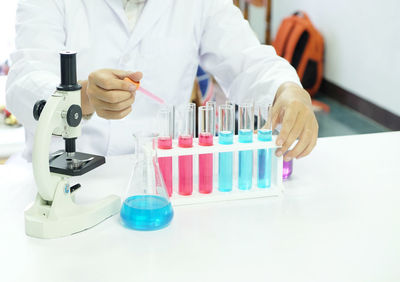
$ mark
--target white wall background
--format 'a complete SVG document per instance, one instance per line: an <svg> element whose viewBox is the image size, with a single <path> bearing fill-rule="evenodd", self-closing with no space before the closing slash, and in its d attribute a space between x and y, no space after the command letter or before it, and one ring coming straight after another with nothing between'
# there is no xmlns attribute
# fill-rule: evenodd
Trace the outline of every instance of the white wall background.
<svg viewBox="0 0 400 282"><path fill-rule="evenodd" d="M380 1L372 0L273 0L272 20L273 38L282 19L299 9L306 11L315 25L321 32L325 38L326 48L325 77L330 81L356 94L361 97L382 107L400 116L400 0L384 0ZM250 22L262 41L264 40L265 16L263 9L251 8L250 13Z"/></svg>
<svg viewBox="0 0 400 282"><path fill-rule="evenodd" d="M14 46L15 26L15 17L17 1L15 0L1 0L0 7L0 64L9 58L9 53L13 50Z"/></svg>

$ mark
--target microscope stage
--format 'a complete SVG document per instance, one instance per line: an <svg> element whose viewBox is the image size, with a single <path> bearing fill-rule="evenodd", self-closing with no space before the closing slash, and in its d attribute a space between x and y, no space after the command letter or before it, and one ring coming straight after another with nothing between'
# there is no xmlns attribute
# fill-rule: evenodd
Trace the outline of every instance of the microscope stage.
<svg viewBox="0 0 400 282"><path fill-rule="evenodd" d="M84 174L96 168L105 163L105 158L102 156L93 155L84 153L76 152L72 155L69 155L65 152L60 155L56 157L50 159L49 164L50 162L50 172L64 175L75 176L79 176Z"/></svg>

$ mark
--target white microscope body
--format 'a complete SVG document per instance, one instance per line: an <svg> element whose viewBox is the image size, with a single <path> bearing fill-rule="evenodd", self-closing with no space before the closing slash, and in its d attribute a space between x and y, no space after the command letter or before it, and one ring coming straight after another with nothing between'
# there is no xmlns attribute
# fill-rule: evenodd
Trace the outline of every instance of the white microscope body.
<svg viewBox="0 0 400 282"><path fill-rule="evenodd" d="M64 52L61 54L61 84L47 102L41 100L35 104L34 113L35 118L39 120L35 135L32 160L34 176L38 191L35 201L25 212L25 227L27 235L39 238L55 238L70 235L87 229L97 224L118 212L120 208L120 197L111 195L104 199L89 205L76 205L75 200L75 194L80 184L70 187L69 180L71 176L81 175L105 163L104 157L75 152L75 139L81 135L80 123L82 116L80 105L80 86L76 80L76 53ZM66 150L57 152L49 156L49 150L52 135L62 136L66 143Z"/></svg>

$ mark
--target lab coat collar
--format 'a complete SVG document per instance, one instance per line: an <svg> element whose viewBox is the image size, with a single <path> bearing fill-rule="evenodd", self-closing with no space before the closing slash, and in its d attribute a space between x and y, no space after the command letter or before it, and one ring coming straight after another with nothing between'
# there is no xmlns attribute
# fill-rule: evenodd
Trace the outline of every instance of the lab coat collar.
<svg viewBox="0 0 400 282"><path fill-rule="evenodd" d="M123 2L120 0L104 0L110 7L116 15L121 22L121 23L125 28L127 33L129 33L128 21L123 6Z"/></svg>
<svg viewBox="0 0 400 282"><path fill-rule="evenodd" d="M131 48L138 44L153 26L160 18L164 14L166 10L171 4L172 0L148 0L141 15L131 35L130 44L130 48ZM123 4L121 0L105 0L107 3L109 5L125 27L126 31L130 34L129 30L127 18L125 12L123 8Z"/></svg>
<svg viewBox="0 0 400 282"><path fill-rule="evenodd" d="M171 4L173 0L148 0L145 6L141 16L140 16L132 34L130 44L131 47L135 47L152 28L155 23L160 19L162 15L164 15L167 9Z"/></svg>

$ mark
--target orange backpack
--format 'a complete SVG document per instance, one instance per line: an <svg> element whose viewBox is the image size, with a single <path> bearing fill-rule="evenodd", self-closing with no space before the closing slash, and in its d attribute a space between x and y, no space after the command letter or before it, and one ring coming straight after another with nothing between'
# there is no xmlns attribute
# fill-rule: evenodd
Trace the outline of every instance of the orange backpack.
<svg viewBox="0 0 400 282"><path fill-rule="evenodd" d="M311 96L315 95L318 91L323 78L324 41L322 36L316 28L312 24L307 14L303 12L297 12L289 17L284 19L278 31L276 38L272 45L274 46L278 55L283 57L290 62L295 69L296 69L304 88L309 92Z"/></svg>

